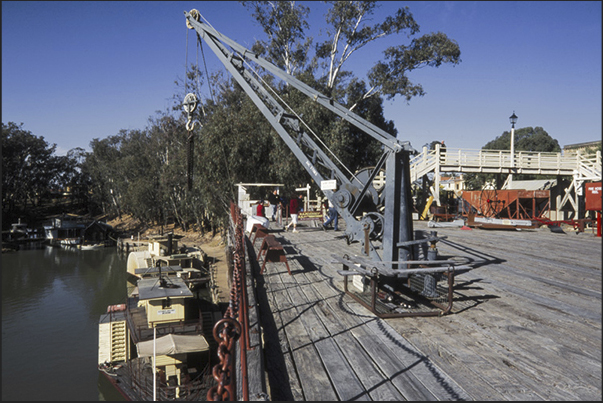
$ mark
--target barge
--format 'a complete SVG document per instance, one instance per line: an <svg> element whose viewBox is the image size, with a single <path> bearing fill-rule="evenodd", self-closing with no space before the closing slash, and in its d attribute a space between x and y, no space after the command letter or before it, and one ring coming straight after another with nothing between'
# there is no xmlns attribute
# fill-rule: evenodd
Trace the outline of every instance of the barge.
<svg viewBox="0 0 603 403"><path fill-rule="evenodd" d="M145 251L144 265L129 265L140 260L139 252L131 252L128 261L128 273L132 274L137 284L131 290L125 304L110 305L105 313L100 316L99 325L98 369L127 400L203 400L212 384L211 368L217 363L216 349L218 344L213 340L212 332L214 324L223 317L216 303L211 303L210 292L203 292L211 282L203 269L200 251L193 251L176 255L163 252L155 254ZM162 240L149 243L150 252L161 248Z"/></svg>

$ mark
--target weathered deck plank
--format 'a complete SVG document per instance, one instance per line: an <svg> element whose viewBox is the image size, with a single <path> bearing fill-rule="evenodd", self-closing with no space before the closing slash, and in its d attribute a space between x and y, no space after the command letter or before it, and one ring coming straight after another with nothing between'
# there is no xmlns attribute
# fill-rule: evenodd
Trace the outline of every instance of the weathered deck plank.
<svg viewBox="0 0 603 403"><path fill-rule="evenodd" d="M271 278L276 281L281 281L283 286L280 290L273 292L275 306L279 311L284 330L291 350L291 355L295 364L295 368L304 396L305 400L311 401L326 400L336 400L337 398L325 369L320 363L320 358L315 346L311 343L309 335L297 312L294 302L290 298L287 289L290 285L287 280L283 281L281 276L278 274Z"/></svg>
<svg viewBox="0 0 603 403"><path fill-rule="evenodd" d="M463 231L457 228L436 228L438 235L447 235L448 239L438 242L440 256L474 261L475 269L459 273L455 279L453 313L440 317L379 319L344 293L342 277L336 273L342 266L331 262L330 254L359 254L359 244L346 245L345 240L336 238L344 232L324 232L319 229L301 227L296 234L281 232L275 234L285 248L292 272L289 276L283 263L268 263L262 281L271 311L260 315L269 315L281 341L276 340L286 363L287 394L272 396L289 396L289 400L349 400L369 398L373 400L601 400L601 240L589 234L556 234L546 230L530 231ZM415 224L415 229L435 230L420 222Z"/></svg>
<svg viewBox="0 0 603 403"><path fill-rule="evenodd" d="M437 244L443 255L470 255L467 250L473 251L473 257L486 254L505 262L495 262L464 274L457 281L457 289L467 285L462 294L478 300L484 295L496 296L464 311L431 322L424 318L415 321L414 332L405 331L406 324L399 320L390 320L393 326L422 351L433 350L437 341L430 341L428 336L444 331L452 331L456 336L456 341L451 341L451 354L456 355L465 347L475 356L488 361L488 371L482 366L469 361L467 367L480 370L482 379L512 400L523 399L570 400L596 399L601 397L601 262L601 241L586 234L554 234L545 230L525 232L464 231L438 228L438 235L448 234L450 238ZM434 359L446 371L456 370L469 359L465 354L457 359ZM469 390L470 385L454 378ZM473 394L478 400L482 396Z"/></svg>
<svg viewBox="0 0 603 403"><path fill-rule="evenodd" d="M282 288L282 283L278 284L263 281L267 277L276 275L273 273L267 273L257 279L258 305L261 310L260 315L264 333L264 346L267 375L270 385L278 385L278 388L271 387L270 393L272 400L285 401L303 401L304 397L298 377L288 375L296 372L294 363L280 313L272 295L277 290Z"/></svg>
<svg viewBox="0 0 603 403"><path fill-rule="evenodd" d="M339 293L328 297L318 294L317 289L325 282L321 279L314 283L310 282L306 277L302 277L306 280L306 285L312 284L315 286L309 287L304 287L303 290L310 300L317 301L313 308L323 323L328 324L327 328L331 337L333 337L345 356L347 360L368 393L372 400L388 400L399 401L404 398L400 392L392 385L372 359L351 333L350 327L340 321L340 316L330 306L328 300L341 297Z"/></svg>
<svg viewBox="0 0 603 403"><path fill-rule="evenodd" d="M374 361L373 357L369 354L361 343L352 333L352 326L342 317L340 309L342 294L326 284L323 278L319 278L312 283L313 287L303 287L304 292L317 301L315 308L322 322L326 324L331 335L345 354L348 361L373 400L389 400L400 401L405 397L391 383L388 378ZM306 273L308 278L315 273Z"/></svg>
<svg viewBox="0 0 603 403"><path fill-rule="evenodd" d="M286 334L295 333L295 342L289 337L289 343L292 349L301 339L300 335L307 337L319 353L322 360L320 364L325 368L339 400L379 400L383 399L406 400L437 400L442 398L429 389L415 375L417 363L426 360L407 343L406 352L412 352L412 361L407 367L397 354L382 341L375 343L376 337L362 320L353 319L359 316L346 304L355 302L330 284L330 280L302 266L296 258L297 254L292 253L288 256L294 275L290 276L279 264L269 264L264 275L273 288L271 292L286 328ZM294 351L293 355L306 400L310 400L309 393L315 393L314 387L307 382L301 379L304 375L300 370L308 370L303 362L298 363L303 357L296 356ZM289 316L295 310L297 317L288 316L287 323L282 315L286 311ZM332 305L324 299L330 296L335 298ZM457 396L444 392L444 399ZM393 329L381 322L392 334ZM299 327L298 318L304 326L304 330ZM438 374L439 379L445 378L445 374ZM315 361L313 370L320 366ZM375 317L367 311L370 320ZM341 298L348 300L342 304Z"/></svg>
<svg viewBox="0 0 603 403"><path fill-rule="evenodd" d="M397 355L392 353L383 343L375 343L375 335L366 328L366 325L359 315L351 309L349 305L355 303L351 298L343 296L340 291L334 289L323 281L317 275L316 271L306 273L308 277L312 276L317 280L316 284L323 295L332 295L341 297L336 306L330 306L337 311L336 315L343 323L343 327L347 329L354 337L358 346L355 350L361 349L368 352L368 356L385 375L387 382L391 382L406 400L435 400L433 395L427 390L423 386L417 379L407 372L403 362L399 361ZM371 320L375 317L366 311ZM324 322L331 326L333 322Z"/></svg>

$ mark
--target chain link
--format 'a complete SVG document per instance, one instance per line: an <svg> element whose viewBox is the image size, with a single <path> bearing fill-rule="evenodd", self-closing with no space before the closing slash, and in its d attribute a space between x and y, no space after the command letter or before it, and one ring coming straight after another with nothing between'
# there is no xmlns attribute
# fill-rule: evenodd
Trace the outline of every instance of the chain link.
<svg viewBox="0 0 603 403"><path fill-rule="evenodd" d="M214 379L218 384L209 390L207 396L207 401L231 401L236 400L235 388L236 384L234 367L235 361L234 351L236 343L242 333L242 325L236 318L240 318L241 313L239 309L245 301L241 301L243 293L243 277L242 270L245 270L243 219L239 208L231 202L231 216L235 234L234 238L233 267L233 279L230 291L229 305L222 319L215 324L213 331L214 338L218 343L217 354L220 362L213 367L212 374Z"/></svg>

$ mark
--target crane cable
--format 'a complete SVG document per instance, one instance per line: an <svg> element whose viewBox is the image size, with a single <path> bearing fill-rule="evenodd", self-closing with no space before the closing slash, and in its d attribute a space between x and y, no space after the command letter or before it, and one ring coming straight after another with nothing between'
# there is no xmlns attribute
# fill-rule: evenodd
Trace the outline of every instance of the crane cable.
<svg viewBox="0 0 603 403"><path fill-rule="evenodd" d="M246 57L241 56L241 58L244 62L249 68L256 76L273 94L278 100L282 102L291 113L297 117L297 118L318 141L331 155L343 168L351 177L357 181L362 185L364 185L330 149L320 138L296 112L278 95L274 89L270 86L248 62Z"/></svg>
<svg viewBox="0 0 603 403"><path fill-rule="evenodd" d="M200 47L208 86L211 99L216 105L215 97L208 71L201 37L197 31L197 44L196 48L197 52L197 60L196 62L197 72L199 72L199 63L198 59L199 49ZM227 155L226 154L222 136L219 136L219 142L221 146L223 157L225 161L225 169L230 183L234 183L230 172ZM197 21L201 18L210 26L209 22L194 8L190 13ZM188 33L189 29L195 29L187 20L186 24L187 28L187 56L188 54ZM201 93L201 85L199 81L199 74L197 74L197 84L199 93ZM206 115L202 101L201 106L204 118ZM231 189L231 196L234 200L235 196ZM192 144L189 148L192 157ZM189 165L193 164L189 160Z"/></svg>
<svg viewBox="0 0 603 403"><path fill-rule="evenodd" d="M203 47L203 42L201 39L200 35L197 33L198 48L202 49L201 50L206 77L207 83L209 88L210 96L213 102L215 103L214 93L209 76L204 52ZM198 65L198 60L197 63ZM205 116L205 111L204 114Z"/></svg>
<svg viewBox="0 0 603 403"><path fill-rule="evenodd" d="M196 121L193 121L193 114L198 104L198 97L193 93L188 93L188 47L189 49L188 40L188 30L187 28L186 39L185 64L185 70L184 87L186 95L183 102L183 107L187 115L187 120L185 127L188 133L187 140L186 156L187 160L187 187L189 191L192 189L194 162L193 156L194 152L194 134L193 132Z"/></svg>

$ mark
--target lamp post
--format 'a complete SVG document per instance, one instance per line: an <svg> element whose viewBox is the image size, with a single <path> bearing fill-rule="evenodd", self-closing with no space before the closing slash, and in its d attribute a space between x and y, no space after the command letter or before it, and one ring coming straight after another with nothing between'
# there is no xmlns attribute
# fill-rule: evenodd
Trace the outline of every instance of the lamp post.
<svg viewBox="0 0 603 403"><path fill-rule="evenodd" d="M513 113L509 118L510 122L512 126L511 133L510 158L510 171L507 188L512 190L513 186L513 180L514 158L514 128L518 118L515 114L515 112L513 112Z"/></svg>

